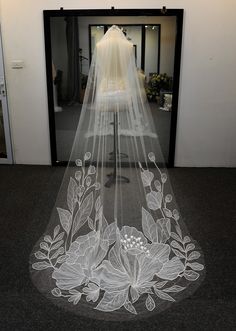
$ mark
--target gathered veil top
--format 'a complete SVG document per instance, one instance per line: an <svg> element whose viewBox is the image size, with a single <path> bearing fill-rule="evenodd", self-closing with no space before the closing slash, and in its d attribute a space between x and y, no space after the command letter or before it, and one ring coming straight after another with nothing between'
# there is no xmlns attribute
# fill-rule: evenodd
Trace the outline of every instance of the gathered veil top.
<svg viewBox="0 0 236 331"><path fill-rule="evenodd" d="M204 266L203 255L197 242L191 238L183 221L175 199L164 163L159 141L146 97L143 78L136 68L133 46L117 26L112 26L96 46L91 65L81 114L72 149L69 163L66 169L56 201L49 220L45 220L46 230L35 245L30 256L30 270L33 283L51 302L73 313L99 319L116 320L128 320L158 313L183 298L188 296L197 288L204 276ZM186 218L186 224L192 221Z"/></svg>

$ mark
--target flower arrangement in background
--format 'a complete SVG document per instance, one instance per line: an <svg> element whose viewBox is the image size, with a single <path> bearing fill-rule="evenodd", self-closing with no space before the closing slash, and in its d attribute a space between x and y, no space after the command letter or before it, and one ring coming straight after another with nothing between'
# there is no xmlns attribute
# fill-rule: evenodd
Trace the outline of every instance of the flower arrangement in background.
<svg viewBox="0 0 236 331"><path fill-rule="evenodd" d="M155 73L150 75L150 78L147 84L146 89L146 94L149 101L156 101L156 98L160 95L160 91L162 90L171 91L172 89L172 77L168 76L165 72L164 74L159 74Z"/></svg>

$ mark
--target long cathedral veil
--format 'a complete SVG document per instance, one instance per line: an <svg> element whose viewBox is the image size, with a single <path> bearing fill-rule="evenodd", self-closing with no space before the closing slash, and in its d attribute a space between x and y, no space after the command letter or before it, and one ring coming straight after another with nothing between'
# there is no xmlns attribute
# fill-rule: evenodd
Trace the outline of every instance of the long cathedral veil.
<svg viewBox="0 0 236 331"><path fill-rule="evenodd" d="M105 319L129 319L160 311L189 294L196 288L203 276L203 256L197 243L190 237L182 220L175 201L164 164L157 133L154 128L148 103L146 99L142 76L138 73L135 63L133 46L117 26L112 26L96 46L90 69L82 111L70 158L47 229L33 249L30 260L32 281L38 289L56 304L75 313Z"/></svg>

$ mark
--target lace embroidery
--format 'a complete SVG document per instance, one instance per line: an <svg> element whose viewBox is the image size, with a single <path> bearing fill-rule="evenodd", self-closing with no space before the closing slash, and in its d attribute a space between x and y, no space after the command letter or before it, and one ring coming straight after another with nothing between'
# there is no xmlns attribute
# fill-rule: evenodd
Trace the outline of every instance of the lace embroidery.
<svg viewBox="0 0 236 331"><path fill-rule="evenodd" d="M35 257L39 261L32 264L33 269L40 271L48 268L52 268L52 277L55 281L56 286L51 292L54 297L62 297L75 305L77 305L83 295L87 300L98 304L93 308L106 312L114 311L123 307L132 314L137 314L134 304L141 296L146 295L145 305L147 310L152 311L156 307L155 296L160 300L175 301L174 296L186 288L178 285L171 285L171 281L184 277L187 281L192 282L198 279L205 266L195 261L200 258L200 253L195 250L195 245L188 236L183 237L178 221L180 216L178 210L169 210L168 205L172 200L172 196L164 193L164 187L167 180L167 175L161 171L155 162L155 156L152 152L148 154L149 159L155 166L159 174L159 179L154 179L154 174L139 163L142 182L146 192L147 210L142 206L142 232L133 227L125 226L119 229L115 221L109 225L103 214L103 209L100 196L94 202L94 191L100 190L100 184L95 180L96 174L96 168L91 165L86 169L83 163L91 158L91 154L87 152L84 157L84 161L76 159L77 170L74 178L70 178L67 193L67 201L68 209L57 208L60 224L55 227L52 235L45 235L43 240L40 244L40 250L35 253ZM79 229L87 223L91 231L85 235L76 236ZM155 221L151 213L151 211L159 210L161 217ZM94 211L95 218L90 218Z"/></svg>

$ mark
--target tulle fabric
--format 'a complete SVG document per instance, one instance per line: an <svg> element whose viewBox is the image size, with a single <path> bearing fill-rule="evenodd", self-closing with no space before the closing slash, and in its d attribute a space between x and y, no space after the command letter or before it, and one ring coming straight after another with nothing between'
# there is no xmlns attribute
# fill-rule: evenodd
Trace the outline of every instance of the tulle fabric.
<svg viewBox="0 0 236 331"><path fill-rule="evenodd" d="M124 320L148 316L168 308L171 304L189 295L198 286L204 275L203 255L196 241L191 238L182 220L170 185L159 142L153 123L143 84L143 79L136 68L133 46L117 26L112 26L97 45L93 56L80 120L70 158L47 229L33 248L30 260L30 266L32 281L38 289L56 304L74 313L101 319Z"/></svg>

